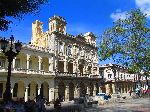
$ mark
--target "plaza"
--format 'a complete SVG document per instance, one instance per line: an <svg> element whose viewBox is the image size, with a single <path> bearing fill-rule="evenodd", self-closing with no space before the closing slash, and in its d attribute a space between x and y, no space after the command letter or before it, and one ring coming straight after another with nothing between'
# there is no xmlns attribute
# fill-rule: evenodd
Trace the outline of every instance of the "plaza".
<svg viewBox="0 0 150 112"><path fill-rule="evenodd" d="M43 24L41 21L37 20L32 23L32 35L31 42L22 44L22 48L19 54L13 59L12 66L11 87L12 99L15 101L22 99L26 102L31 101L36 101L36 97L39 95L43 96L46 100L48 102L52 104L57 98L61 97L63 102L73 101L75 98L85 97L87 94L92 97L96 96L99 93L106 93L107 95L111 95L115 93L119 94L123 97L129 97L129 90L134 92L136 88L142 88L142 90L147 90L146 80L145 76L139 76L139 74L130 74L127 68L116 64L111 64L99 65L98 58L98 49L96 43L96 36L92 32L88 32L84 34L79 34L75 36L67 33L66 30L66 20L59 16L55 15L49 19L48 27L49 27L48 31L43 32ZM3 100L3 95L6 87L6 83L7 69L8 62L1 49L0 58L0 100ZM138 81L140 80L140 86Z"/></svg>

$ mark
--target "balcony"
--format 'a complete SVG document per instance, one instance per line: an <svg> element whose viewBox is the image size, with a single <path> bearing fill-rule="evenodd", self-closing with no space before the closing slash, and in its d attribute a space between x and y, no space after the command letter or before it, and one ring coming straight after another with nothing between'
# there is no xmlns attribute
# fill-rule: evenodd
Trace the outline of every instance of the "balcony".
<svg viewBox="0 0 150 112"><path fill-rule="evenodd" d="M12 67L12 74L33 74L46 75L53 75L55 74L51 71L49 71L39 70L41 71L37 70L29 69L19 68L15 68L13 69ZM0 67L0 73L4 73L7 72L7 67Z"/></svg>
<svg viewBox="0 0 150 112"><path fill-rule="evenodd" d="M90 75L90 78L104 78L102 76L98 75Z"/></svg>
<svg viewBox="0 0 150 112"><path fill-rule="evenodd" d="M7 68L5 67L0 67L0 72L7 72Z"/></svg>
<svg viewBox="0 0 150 112"><path fill-rule="evenodd" d="M85 74L75 73L63 72L56 72L56 74L55 72L56 76L61 77L59 76L72 77L87 77L88 79L89 75L90 74Z"/></svg>
<svg viewBox="0 0 150 112"><path fill-rule="evenodd" d="M89 74L79 74L78 77L89 77Z"/></svg>
<svg viewBox="0 0 150 112"><path fill-rule="evenodd" d="M55 72L56 76L60 76L73 77L77 77L77 73L73 73L63 72L56 72L56 74Z"/></svg>

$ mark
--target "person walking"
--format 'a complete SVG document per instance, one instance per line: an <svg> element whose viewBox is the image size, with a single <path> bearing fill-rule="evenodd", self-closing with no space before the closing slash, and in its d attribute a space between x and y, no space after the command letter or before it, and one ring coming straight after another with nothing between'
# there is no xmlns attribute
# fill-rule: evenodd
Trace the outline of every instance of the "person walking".
<svg viewBox="0 0 150 112"><path fill-rule="evenodd" d="M128 92L129 92L129 93L131 97L132 92L131 88Z"/></svg>

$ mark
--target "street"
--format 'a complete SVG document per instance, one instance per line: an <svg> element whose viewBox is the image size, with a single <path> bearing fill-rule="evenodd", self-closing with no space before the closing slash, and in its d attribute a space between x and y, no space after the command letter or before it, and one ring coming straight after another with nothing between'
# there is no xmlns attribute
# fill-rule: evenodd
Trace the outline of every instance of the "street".
<svg viewBox="0 0 150 112"><path fill-rule="evenodd" d="M148 98L141 98L137 99L133 99L121 101L113 104L109 104L101 105L96 108L87 108L82 112L150 112L150 99Z"/></svg>
<svg viewBox="0 0 150 112"><path fill-rule="evenodd" d="M150 112L150 99L148 98L141 98L137 99L123 100L122 100L115 103L110 103L102 105L100 105L96 107L91 107L82 109L82 111L81 112ZM59 112L74 112L74 108L76 111L76 112L80 112L80 109L79 105L72 104L74 103L72 102L64 102L62 106L62 110ZM53 109L53 105L49 106L51 107L47 107L47 112L54 112L57 111Z"/></svg>

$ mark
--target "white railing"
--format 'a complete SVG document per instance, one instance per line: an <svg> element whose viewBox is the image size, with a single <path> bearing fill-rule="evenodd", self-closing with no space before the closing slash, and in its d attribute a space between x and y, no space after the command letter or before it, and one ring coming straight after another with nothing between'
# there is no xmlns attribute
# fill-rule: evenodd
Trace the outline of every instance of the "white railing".
<svg viewBox="0 0 150 112"><path fill-rule="evenodd" d="M30 44L23 44L23 48L33 49L34 50L44 52L52 53L55 52L51 49L37 46Z"/></svg>
<svg viewBox="0 0 150 112"><path fill-rule="evenodd" d="M18 68L13 68L15 69L12 68L11 70L12 74L22 73L25 74L33 74L46 75L53 75L55 74L51 71L49 71L39 70L41 71L37 70L30 69ZM7 67L0 67L0 72L7 72Z"/></svg>

